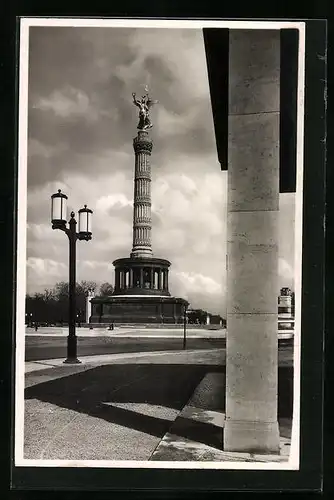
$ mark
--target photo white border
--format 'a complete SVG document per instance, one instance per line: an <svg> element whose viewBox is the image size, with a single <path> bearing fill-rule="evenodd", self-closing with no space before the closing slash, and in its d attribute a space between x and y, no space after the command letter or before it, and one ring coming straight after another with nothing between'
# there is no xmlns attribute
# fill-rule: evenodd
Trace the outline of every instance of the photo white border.
<svg viewBox="0 0 334 500"><path fill-rule="evenodd" d="M304 129L305 39L305 23L290 21L249 21L201 20L114 19L54 18L27 18L21 17L20 22L19 98L18 176L17 241L17 271L16 312L16 345L15 362L16 366L15 383L15 424L14 465L18 467L83 467L108 468L193 469L264 470L298 470L300 457L300 393L301 325L302 258L303 171ZM210 462L178 461L172 462L97 460L35 460L23 458L24 446L24 398L25 376L25 305L26 283L26 258L27 190L27 139L28 117L28 79L29 57L29 28L35 26L64 27L163 28L201 29L208 28L253 29L274 29L293 28L299 30L298 75L296 186L295 219L295 307L293 413L291 444L289 460L285 462L250 463L246 462Z"/></svg>

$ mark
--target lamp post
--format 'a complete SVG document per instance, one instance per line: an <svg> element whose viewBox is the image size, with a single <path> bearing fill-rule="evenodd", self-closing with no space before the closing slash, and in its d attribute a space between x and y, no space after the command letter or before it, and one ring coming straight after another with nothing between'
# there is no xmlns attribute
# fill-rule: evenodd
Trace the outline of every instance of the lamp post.
<svg viewBox="0 0 334 500"><path fill-rule="evenodd" d="M183 334L183 348L185 351L186 347L186 334L187 316L187 305L184 305L184 313Z"/></svg>
<svg viewBox="0 0 334 500"><path fill-rule="evenodd" d="M64 362L70 364L80 363L77 357L76 317L76 244L77 240L82 240L89 241L92 237L91 224L92 210L88 209L86 205L78 211L79 217L79 232L76 231L77 222L75 218L75 212L71 212L67 227L67 197L59 188L58 193L51 195L51 217L52 229L58 229L63 231L68 236L69 244L69 307L68 322L69 328L67 340L67 357Z"/></svg>

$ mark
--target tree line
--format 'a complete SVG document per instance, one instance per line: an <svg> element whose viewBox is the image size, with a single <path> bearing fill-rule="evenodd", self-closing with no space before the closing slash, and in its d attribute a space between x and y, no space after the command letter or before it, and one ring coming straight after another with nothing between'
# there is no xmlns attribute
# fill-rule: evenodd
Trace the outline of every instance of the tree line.
<svg viewBox="0 0 334 500"><path fill-rule="evenodd" d="M26 324L32 326L38 323L39 325L66 324L68 320L69 294L69 283L62 281L57 283L53 288L46 288L43 293L26 294ZM86 321L86 307L87 295L90 290L94 291L97 296L107 296L113 294L113 287L110 283L106 282L99 285L93 281L82 281L76 284L76 311L77 321L79 324Z"/></svg>

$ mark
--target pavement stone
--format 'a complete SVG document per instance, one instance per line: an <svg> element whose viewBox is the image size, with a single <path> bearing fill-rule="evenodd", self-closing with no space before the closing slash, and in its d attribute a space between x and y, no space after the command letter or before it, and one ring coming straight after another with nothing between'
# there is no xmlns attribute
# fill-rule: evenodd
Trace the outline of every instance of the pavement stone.
<svg viewBox="0 0 334 500"><path fill-rule="evenodd" d="M54 404L33 399L25 401L26 420L29 419L29 432L25 436L24 458L31 458L75 460L82 456L86 460L110 460L111 456L118 460L187 461L217 462L222 461L257 462L287 462L289 455L291 436L291 419L287 418L280 421L281 437L281 454L277 456L225 452L220 449L224 422L224 409L225 379L223 373L210 372L203 378L186 405L180 409L145 403L101 401L101 405L114 411L126 411L163 421L170 421L171 425L168 431L159 436L121 425L122 419L112 422L68 408L62 408ZM133 353L83 357L81 365L64 365L63 359L26 363L26 388L45 382L109 364L190 364L221 365L225 362L225 349L210 349L198 351L166 351L150 353Z"/></svg>
<svg viewBox="0 0 334 500"><path fill-rule="evenodd" d="M75 365L68 365L64 364L64 358L46 360L42 360L34 362L29 362L25 363L26 377L33 372L42 372L43 369L51 369L59 368L59 374L63 372L67 376L72 369L74 371L82 369L81 367L87 366L89 368L93 366L97 366L106 364L143 363L176 363L183 364L187 363L214 364L223 364L225 361L225 349L213 348L215 349L189 350L143 352L125 353L85 356L80 357L81 364Z"/></svg>
<svg viewBox="0 0 334 500"><path fill-rule="evenodd" d="M183 338L184 332L182 327L178 328L168 328L164 329L160 328L117 327L113 330L109 330L107 328L96 328L91 330L88 328L76 328L76 335L78 338L82 337L93 337L97 338L101 337L114 338L112 337L125 338ZM226 329L215 329L195 328L187 327L186 334L187 338L226 338ZM35 331L30 328L26 328L25 334L29 337L47 336L66 337L68 334L68 328L52 327L43 327Z"/></svg>
<svg viewBox="0 0 334 500"><path fill-rule="evenodd" d="M29 433L25 436L24 447L24 459L54 460L109 460L113 457L118 460L147 460L159 442L161 438L138 430L125 427L119 424L109 422L102 419L68 409L64 409L54 405L36 400L28 400L26 404L26 416L29 420Z"/></svg>
<svg viewBox="0 0 334 500"><path fill-rule="evenodd" d="M24 458L35 460L64 460L68 461L89 460L148 460L164 435L183 407L202 375L209 367L194 362L194 358L202 359L205 365L206 357L196 352L186 354L193 366L188 367L181 363L170 364L171 359L164 359L161 367L149 362L143 364L141 359L127 364L123 363L116 367L104 364L100 361L98 365L61 365L26 374L25 415ZM176 389L178 380L182 381L180 389ZM164 384L165 379L170 381ZM85 372L92 370L91 374Z"/></svg>
<svg viewBox="0 0 334 500"><path fill-rule="evenodd" d="M288 462L291 440L291 419L283 419L280 423L280 455L227 452L222 450L224 421L225 417L224 410L225 377L223 373L208 373L204 377L187 404L180 413L151 456L150 461L190 461L217 462L221 461L269 463Z"/></svg>

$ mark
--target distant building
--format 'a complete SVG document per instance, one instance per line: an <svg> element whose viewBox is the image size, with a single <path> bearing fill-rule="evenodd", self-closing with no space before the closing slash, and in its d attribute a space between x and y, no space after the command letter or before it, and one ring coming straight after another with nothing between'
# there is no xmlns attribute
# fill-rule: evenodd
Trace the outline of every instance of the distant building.
<svg viewBox="0 0 334 500"><path fill-rule="evenodd" d="M226 327L226 320L218 314L212 314L206 311L199 309L187 308L187 323L191 324L212 325Z"/></svg>

